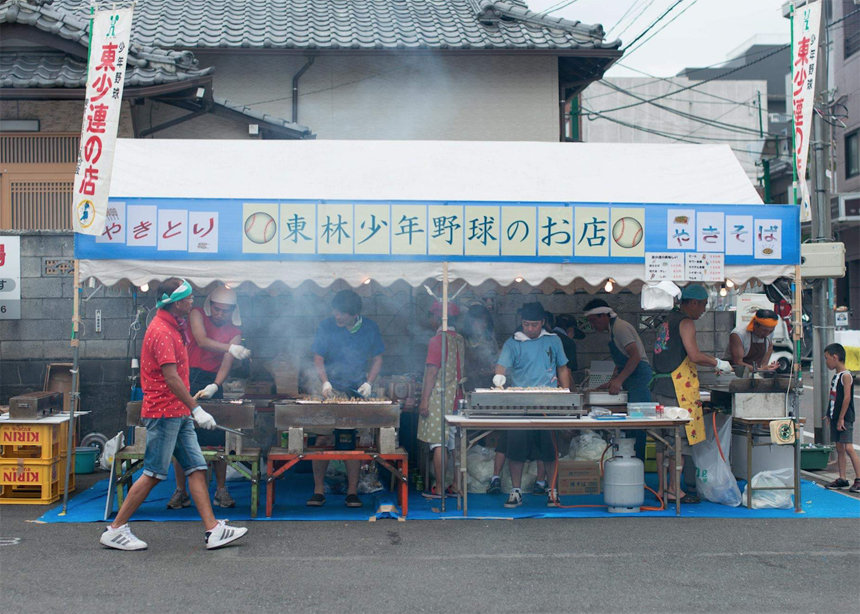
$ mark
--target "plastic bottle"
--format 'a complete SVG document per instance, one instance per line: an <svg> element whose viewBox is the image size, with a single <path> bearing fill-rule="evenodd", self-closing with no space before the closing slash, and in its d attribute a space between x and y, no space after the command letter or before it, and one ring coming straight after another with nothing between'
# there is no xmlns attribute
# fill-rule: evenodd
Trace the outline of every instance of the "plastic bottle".
<svg viewBox="0 0 860 614"><path fill-rule="evenodd" d="M660 404L659 403L656 407L656 416L658 419L662 419L664 415L664 406Z"/></svg>

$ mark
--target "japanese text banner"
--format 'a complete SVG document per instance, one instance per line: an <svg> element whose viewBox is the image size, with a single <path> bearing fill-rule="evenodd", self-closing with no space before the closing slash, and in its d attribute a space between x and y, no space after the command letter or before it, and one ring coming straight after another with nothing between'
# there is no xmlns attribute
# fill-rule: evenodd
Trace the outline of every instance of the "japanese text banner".
<svg viewBox="0 0 860 614"><path fill-rule="evenodd" d="M794 131L795 162L800 193L800 218L803 223L811 220L810 196L806 179L806 173L811 136L819 37L820 19L822 0L796 9L792 18L792 108Z"/></svg>
<svg viewBox="0 0 860 614"><path fill-rule="evenodd" d="M73 216L74 230L79 233L99 236L103 234L108 210L108 199L121 106L132 21L133 8L97 12L93 20L86 93L79 154L77 161L73 197Z"/></svg>
<svg viewBox="0 0 860 614"><path fill-rule="evenodd" d="M97 237L76 235L76 256L83 259L200 260L482 261L487 262L644 263L648 252L706 252L724 255L728 265L764 262L797 264L799 257L799 224L795 205L718 205L470 201L376 201L111 198L104 232Z"/></svg>

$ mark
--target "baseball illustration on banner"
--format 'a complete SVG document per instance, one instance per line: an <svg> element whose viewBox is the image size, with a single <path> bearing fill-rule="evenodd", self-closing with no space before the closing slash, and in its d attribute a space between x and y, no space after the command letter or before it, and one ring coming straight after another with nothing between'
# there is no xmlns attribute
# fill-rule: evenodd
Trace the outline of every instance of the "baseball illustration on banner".
<svg viewBox="0 0 860 614"><path fill-rule="evenodd" d="M273 239L277 229L277 225L274 219L268 213L258 212L250 215L246 220L244 226L244 231L247 238L257 244L262 244L267 243Z"/></svg>
<svg viewBox="0 0 860 614"><path fill-rule="evenodd" d="M79 224L82 229L88 229L95 222L95 209L91 200L81 200L77 206L78 220Z"/></svg>
<svg viewBox="0 0 860 614"><path fill-rule="evenodd" d="M622 208L612 207L611 212L611 234L612 238L611 257L644 257L645 213L643 208Z"/></svg>
<svg viewBox="0 0 860 614"><path fill-rule="evenodd" d="M278 213L279 205L275 203L243 203L242 246L243 253L278 253L278 241L274 239L278 233Z"/></svg>
<svg viewBox="0 0 860 614"><path fill-rule="evenodd" d="M637 246L641 242L644 234L642 226L636 218L628 217L624 217L615 222L612 233L613 239L618 246L629 249Z"/></svg>

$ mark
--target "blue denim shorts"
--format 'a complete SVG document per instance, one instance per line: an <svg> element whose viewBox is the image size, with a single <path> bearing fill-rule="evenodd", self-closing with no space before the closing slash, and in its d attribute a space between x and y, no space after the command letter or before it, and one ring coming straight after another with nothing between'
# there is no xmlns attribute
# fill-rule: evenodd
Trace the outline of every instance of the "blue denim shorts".
<svg viewBox="0 0 860 614"><path fill-rule="evenodd" d="M188 417L172 418L142 419L147 432L146 446L144 457L144 474L160 480L166 480L171 462L171 457L175 457L182 467L186 476L196 471L206 471L207 465L198 442L192 419Z"/></svg>

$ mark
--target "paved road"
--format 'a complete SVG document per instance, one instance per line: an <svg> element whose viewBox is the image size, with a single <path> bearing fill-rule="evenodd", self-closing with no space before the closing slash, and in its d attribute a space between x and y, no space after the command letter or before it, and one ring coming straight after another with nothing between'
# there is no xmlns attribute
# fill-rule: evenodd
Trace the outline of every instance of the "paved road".
<svg viewBox="0 0 860 614"><path fill-rule="evenodd" d="M41 515L41 508L26 506L3 507L0 528L3 540L0 611L32 614L61 611L102 614L107 611L150 612L392 612L474 612L482 614L537 612L854 612L860 599L860 524L855 520L596 519L493 521L470 520L357 523L319 522L255 522L245 540L220 551L206 552L199 525L185 522L136 524L135 531L151 545L147 552L127 553L102 549L97 542L102 524L45 525L25 522Z"/></svg>

